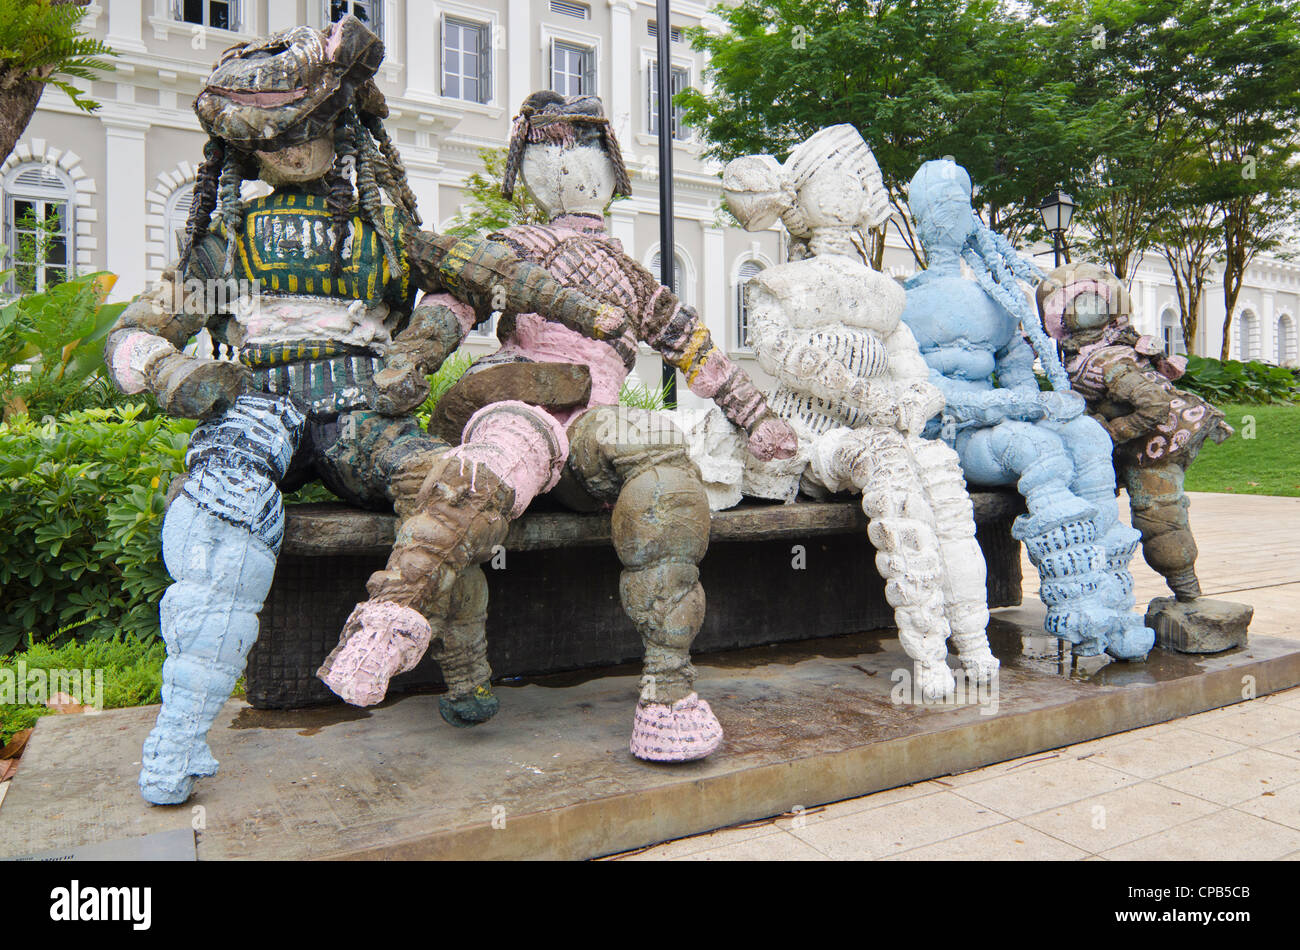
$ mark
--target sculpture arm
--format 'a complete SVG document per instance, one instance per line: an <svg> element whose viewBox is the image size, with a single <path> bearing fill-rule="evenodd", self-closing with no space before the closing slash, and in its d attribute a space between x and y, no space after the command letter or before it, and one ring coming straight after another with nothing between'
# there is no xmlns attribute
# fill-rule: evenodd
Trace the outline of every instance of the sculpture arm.
<svg viewBox="0 0 1300 950"><path fill-rule="evenodd" d="M436 372L446 358L458 348L479 317L474 308L446 293L426 294L386 351L384 368L375 376L376 392L374 408L383 414L402 415L422 404L429 395L428 374Z"/></svg>
<svg viewBox="0 0 1300 950"><path fill-rule="evenodd" d="M930 381L930 368L921 355L911 330L905 323L900 322L895 330L885 340L890 377L895 381L896 427L906 434L920 434L929 420L945 408L945 396L941 389Z"/></svg>
<svg viewBox="0 0 1300 950"><path fill-rule="evenodd" d="M1000 388L1039 392L1039 385L1033 371L1035 356L1032 349L1020 333L1014 333L1007 345L995 353L995 370Z"/></svg>
<svg viewBox="0 0 1300 950"><path fill-rule="evenodd" d="M179 352L207 322L209 314L196 308L187 307L180 282L173 268L168 268L157 283L126 307L107 336L105 347L105 360L110 378L123 393L130 395L148 390L154 394L167 414L180 417L201 418L232 403L248 386L251 374L240 364L222 360L200 359Z"/></svg>
<svg viewBox="0 0 1300 950"><path fill-rule="evenodd" d="M419 288L429 293L446 292L472 307L480 320L497 310L517 313L534 312L588 337L605 342L619 352L627 366L634 365L636 354L635 336L623 309L596 300L578 290L560 284L543 268L520 258L501 242L476 238L460 238L423 231L408 234L407 247L413 280Z"/></svg>
<svg viewBox="0 0 1300 950"><path fill-rule="evenodd" d="M1133 412L1104 422L1115 443L1119 444L1149 433L1169 417L1172 396L1163 387L1147 378L1133 360L1121 359L1108 368L1103 376L1110 398L1133 405Z"/></svg>

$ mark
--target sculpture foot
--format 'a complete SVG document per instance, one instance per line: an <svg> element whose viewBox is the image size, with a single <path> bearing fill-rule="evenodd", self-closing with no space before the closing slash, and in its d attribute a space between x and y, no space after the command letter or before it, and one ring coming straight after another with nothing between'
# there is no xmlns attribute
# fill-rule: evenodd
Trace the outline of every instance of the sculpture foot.
<svg viewBox="0 0 1300 950"><path fill-rule="evenodd" d="M916 693L924 704L939 702L954 693L956 685L954 675L946 663L917 663L915 665Z"/></svg>
<svg viewBox="0 0 1300 950"><path fill-rule="evenodd" d="M1115 659L1131 661L1144 661L1155 643L1155 631L1145 625L1142 617L1130 614L1118 615L1115 632L1107 639L1106 652Z"/></svg>
<svg viewBox="0 0 1300 950"><path fill-rule="evenodd" d="M986 646L984 649L975 651L969 654L963 654L959 656L959 660L969 679L981 684L990 682L998 673L1000 666L1000 662Z"/></svg>
<svg viewBox="0 0 1300 950"><path fill-rule="evenodd" d="M192 795L197 779L214 775L218 770L218 763L205 742L201 743L187 754L181 753L165 756L158 754L145 754L138 782L143 798L152 805L171 805L184 804ZM179 760L183 765L180 770L164 768L164 759Z"/></svg>
<svg viewBox="0 0 1300 950"><path fill-rule="evenodd" d="M475 688L470 696L458 698L444 696L439 699L439 713L446 722L457 727L469 727L485 722L493 717L499 709L499 700L493 693L489 684L483 684Z"/></svg>
<svg viewBox="0 0 1300 950"><path fill-rule="evenodd" d="M332 691L351 705L370 706L384 700L391 677L416 667L432 639L432 630L427 620L415 610L395 603L380 601L366 601L357 606L347 620L341 640L319 669L317 675Z"/></svg>
<svg viewBox="0 0 1300 950"><path fill-rule="evenodd" d="M1185 570L1171 573L1166 578L1166 582L1178 601L1188 603L1194 601L1202 595L1200 584L1194 568L1189 568Z"/></svg>
<svg viewBox="0 0 1300 950"><path fill-rule="evenodd" d="M697 760L706 757L720 745L723 737L722 727L707 702L693 692L683 699L671 704L640 701L637 706L630 748L631 753L642 760L672 762Z"/></svg>

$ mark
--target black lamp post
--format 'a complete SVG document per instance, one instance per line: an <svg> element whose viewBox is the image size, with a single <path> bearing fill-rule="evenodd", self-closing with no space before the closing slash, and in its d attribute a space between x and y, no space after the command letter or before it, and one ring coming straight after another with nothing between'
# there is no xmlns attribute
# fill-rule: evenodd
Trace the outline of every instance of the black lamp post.
<svg viewBox="0 0 1300 950"><path fill-rule="evenodd" d="M1059 267L1061 263L1061 256L1065 246L1063 236L1069 226L1076 206L1072 197L1058 189L1041 201L1039 209L1047 231L1053 235L1054 266Z"/></svg>
<svg viewBox="0 0 1300 950"><path fill-rule="evenodd" d="M657 79L660 249L661 283L675 294L680 290L675 284L675 247L673 223L673 160L671 68L671 24L668 0L657 0ZM663 389L667 406L674 409L676 402L676 369L665 361L662 370Z"/></svg>

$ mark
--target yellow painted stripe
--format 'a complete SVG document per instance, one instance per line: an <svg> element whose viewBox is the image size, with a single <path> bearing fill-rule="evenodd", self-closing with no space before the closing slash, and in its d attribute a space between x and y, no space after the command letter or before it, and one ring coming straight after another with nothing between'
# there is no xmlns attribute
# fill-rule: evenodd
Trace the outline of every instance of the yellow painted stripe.
<svg viewBox="0 0 1300 950"><path fill-rule="evenodd" d="M687 378L688 383L692 382L699 372L707 358L707 351L704 355L705 359L700 360L699 365L695 365L695 357L709 336L707 327L700 325L694 330L684 352L682 361L680 365ZM711 346L708 352L713 351Z"/></svg>

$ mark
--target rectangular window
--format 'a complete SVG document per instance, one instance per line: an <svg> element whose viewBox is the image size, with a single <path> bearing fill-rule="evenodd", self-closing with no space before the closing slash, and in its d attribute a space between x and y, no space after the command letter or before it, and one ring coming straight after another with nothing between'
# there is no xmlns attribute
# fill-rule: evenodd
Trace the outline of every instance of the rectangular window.
<svg viewBox="0 0 1300 950"><path fill-rule="evenodd" d="M584 4L575 2L571 0L550 0L549 8L552 13L569 16L580 19L588 19L590 15L589 7Z"/></svg>
<svg viewBox="0 0 1300 950"><path fill-rule="evenodd" d="M595 49L557 40L552 42L551 53L551 89L565 96L594 95L596 90L595 63Z"/></svg>
<svg viewBox="0 0 1300 950"><path fill-rule="evenodd" d="M382 36L380 25L380 12L382 5L382 0L327 0L327 14L329 22L336 22L350 14L355 16L377 35ZM282 2L282 0L272 0L272 2Z"/></svg>
<svg viewBox="0 0 1300 950"><path fill-rule="evenodd" d="M232 31L239 29L238 0L178 0L175 11L176 17L181 21L207 27Z"/></svg>
<svg viewBox="0 0 1300 950"><path fill-rule="evenodd" d="M491 99L491 28L487 25L446 17L443 22L443 96L487 104Z"/></svg>
<svg viewBox="0 0 1300 950"><path fill-rule="evenodd" d="M647 70L648 93L647 97L648 109L647 127L651 135L659 135L658 70L657 63L651 62ZM672 138L682 141L688 137L688 129L685 123L685 109L674 104L672 123ZM671 90L674 97L689 86L689 73L687 69L673 66L671 76Z"/></svg>
<svg viewBox="0 0 1300 950"><path fill-rule="evenodd" d="M17 293L40 291L66 280L68 275L69 252L66 202L18 196L9 198L6 217L9 223L8 243L13 271L12 286Z"/></svg>

